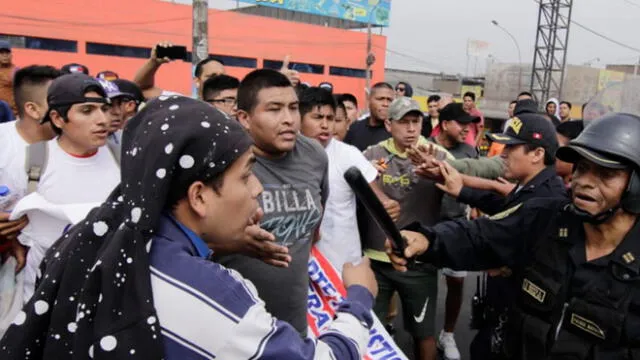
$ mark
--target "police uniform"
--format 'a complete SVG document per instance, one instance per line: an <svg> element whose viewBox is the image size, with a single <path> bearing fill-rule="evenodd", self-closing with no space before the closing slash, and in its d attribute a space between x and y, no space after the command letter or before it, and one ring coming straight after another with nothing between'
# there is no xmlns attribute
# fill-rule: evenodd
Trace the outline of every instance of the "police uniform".
<svg viewBox="0 0 640 360"><path fill-rule="evenodd" d="M566 199L539 198L528 201L491 218L482 218L471 222L459 221L441 223L432 227L410 226L408 230L419 231L430 240L430 248L418 260L456 269L481 270L499 267L505 265L511 268L519 284L515 303L510 312L506 343L507 358L514 359L630 360L640 359L640 240L640 224L638 220L611 254L590 261L586 261L584 223L600 224L610 218L619 209L637 216L640 210L640 117L623 114L613 114L595 121L576 139L558 151L558 158L575 163L578 158L585 158L601 166L613 168L631 168L631 179L619 205L594 216L577 208Z"/></svg>
<svg viewBox="0 0 640 360"><path fill-rule="evenodd" d="M515 299L516 291L518 284L516 279L508 275L508 270L500 276L485 277L486 287L486 295L481 299L483 306L481 320L475 323L479 326L478 331L471 345L471 358L483 360L502 358L506 329L504 325L508 319L508 312ZM547 197L558 198L567 198L566 189L563 182L557 175L554 166L547 166L526 183L517 185L512 192L505 197L492 191L475 189L464 187L457 198L458 201L479 209L485 214L494 215L517 206L530 199ZM492 141L506 145L532 144L536 146L543 147L548 154L555 154L558 144L555 130L550 122L538 114L523 113L512 119L505 132L501 134L487 134ZM478 309L474 309L474 318L479 318Z"/></svg>

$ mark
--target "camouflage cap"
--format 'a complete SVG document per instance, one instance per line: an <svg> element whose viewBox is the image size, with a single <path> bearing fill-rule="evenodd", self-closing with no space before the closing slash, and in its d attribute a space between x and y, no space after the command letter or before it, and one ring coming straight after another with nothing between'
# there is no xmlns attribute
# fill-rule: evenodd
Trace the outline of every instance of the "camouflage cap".
<svg viewBox="0 0 640 360"><path fill-rule="evenodd" d="M391 104L389 110L389 116L390 120L400 120L406 115L413 112L423 116L423 113L417 101L411 98L407 97L397 97Z"/></svg>

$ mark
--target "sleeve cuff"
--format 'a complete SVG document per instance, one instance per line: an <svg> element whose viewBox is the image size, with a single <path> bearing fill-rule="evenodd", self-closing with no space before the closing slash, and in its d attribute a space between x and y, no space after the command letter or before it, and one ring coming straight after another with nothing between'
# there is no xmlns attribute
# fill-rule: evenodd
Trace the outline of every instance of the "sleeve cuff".
<svg viewBox="0 0 640 360"><path fill-rule="evenodd" d="M341 303L337 310L337 312L349 313L358 319L366 328L370 329L373 325L373 320L372 309L374 298L368 289L360 285L352 285L347 290L347 299Z"/></svg>
<svg viewBox="0 0 640 360"><path fill-rule="evenodd" d="M471 188L465 186L461 189L460 193L456 199L458 202L468 204L472 201L473 191Z"/></svg>
<svg viewBox="0 0 640 360"><path fill-rule="evenodd" d="M359 285L351 285L347 290L347 300L358 302L368 309L372 309L373 305L374 298L370 291L363 286Z"/></svg>

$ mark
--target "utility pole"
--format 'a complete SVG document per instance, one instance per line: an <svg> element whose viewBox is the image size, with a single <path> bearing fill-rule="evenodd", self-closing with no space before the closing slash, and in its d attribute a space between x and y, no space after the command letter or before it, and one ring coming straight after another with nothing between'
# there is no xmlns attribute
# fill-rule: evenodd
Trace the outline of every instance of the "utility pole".
<svg viewBox="0 0 640 360"><path fill-rule="evenodd" d="M634 68L634 77L638 75L638 70L640 63L640 57L639 57L637 62L635 63Z"/></svg>
<svg viewBox="0 0 640 360"><path fill-rule="evenodd" d="M365 95L368 100L371 84L371 68L375 61L375 56L372 50L372 17L375 10L378 5L376 4L375 6L371 7L368 19L367 30L367 40L366 71L366 76Z"/></svg>
<svg viewBox="0 0 640 360"><path fill-rule="evenodd" d="M208 0L192 0L192 36L193 40L192 45L192 77L194 76L195 68L199 62L208 58ZM198 90L193 86L192 91L194 97L199 98Z"/></svg>

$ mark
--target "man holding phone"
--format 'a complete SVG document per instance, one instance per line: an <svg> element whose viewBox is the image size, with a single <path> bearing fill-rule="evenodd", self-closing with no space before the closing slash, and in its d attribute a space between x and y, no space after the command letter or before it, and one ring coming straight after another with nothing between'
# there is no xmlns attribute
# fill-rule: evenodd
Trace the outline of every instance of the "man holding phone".
<svg viewBox="0 0 640 360"><path fill-rule="evenodd" d="M164 41L158 44L152 49L150 58L138 71L135 76L134 81L142 90L145 98L148 99L164 95L174 95L175 93L161 89L155 85L155 75L161 66L174 60L184 60L186 57L186 47L180 46L175 46L169 42ZM225 74L225 69L222 63L212 58L208 58L197 63L194 73L193 82L200 95L200 89L205 80L217 75Z"/></svg>

